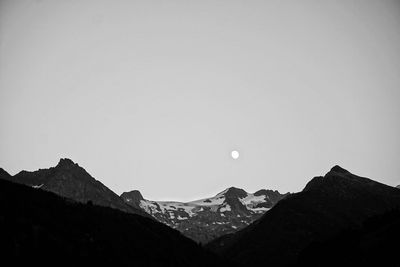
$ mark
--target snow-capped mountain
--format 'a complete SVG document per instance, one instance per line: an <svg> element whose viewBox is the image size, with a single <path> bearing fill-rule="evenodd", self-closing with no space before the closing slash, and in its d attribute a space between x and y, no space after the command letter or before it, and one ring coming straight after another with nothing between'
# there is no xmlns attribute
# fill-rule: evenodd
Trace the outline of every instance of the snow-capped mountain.
<svg viewBox="0 0 400 267"><path fill-rule="evenodd" d="M215 238L225 234L231 233L248 225L260 217L287 194L281 194L277 191L263 189L253 193L248 193L242 189L231 187L219 193L213 197L188 202L162 201L153 201L144 199L139 191L135 190L130 192L125 192L121 196L126 203L134 207L142 209L160 221L178 230L187 236L201 243L205 243Z"/></svg>

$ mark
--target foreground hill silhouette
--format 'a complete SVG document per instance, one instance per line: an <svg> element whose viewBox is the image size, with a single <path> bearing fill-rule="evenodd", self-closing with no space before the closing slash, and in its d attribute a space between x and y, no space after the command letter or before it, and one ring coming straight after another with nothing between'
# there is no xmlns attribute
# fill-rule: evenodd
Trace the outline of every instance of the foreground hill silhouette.
<svg viewBox="0 0 400 267"><path fill-rule="evenodd" d="M271 266L284 266L296 264L302 251L313 243L331 238L347 229L360 227L367 219L400 207L400 190L365 178L354 175L338 166L334 166L324 177L315 177L307 184L303 191L289 196L279 202L260 219L248 227L231 235L224 236L210 243L208 248L245 266L256 266L260 264ZM303 262L309 262L314 253L303 252ZM325 266L323 261L312 266ZM335 256L335 247L331 253Z"/></svg>
<svg viewBox="0 0 400 267"><path fill-rule="evenodd" d="M360 225L346 229L334 236L325 240L314 242L300 253L297 266L323 266L327 267L348 266L399 266L398 251L398 243L400 239L400 209L395 209L382 214L373 216Z"/></svg>
<svg viewBox="0 0 400 267"><path fill-rule="evenodd" d="M115 209L88 204L80 203L58 196L53 193L0 179L0 247L2 262L10 262L14 266L24 265L29 266L40 264L46 266L50 264L60 266L185 266L221 266L219 259L176 231L163 224L142 216L123 212Z"/></svg>

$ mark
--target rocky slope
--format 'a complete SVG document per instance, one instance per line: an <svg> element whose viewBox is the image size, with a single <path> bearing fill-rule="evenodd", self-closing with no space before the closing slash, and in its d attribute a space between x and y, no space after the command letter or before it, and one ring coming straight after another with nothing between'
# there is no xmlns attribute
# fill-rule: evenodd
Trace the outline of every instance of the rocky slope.
<svg viewBox="0 0 400 267"><path fill-rule="evenodd" d="M267 190L260 190L254 193L248 193L242 189L231 187L219 193L213 197L203 199L189 202L153 201L144 199L139 191L124 192L121 196L125 202L135 208L141 208L158 220L181 232L186 236L198 242L206 243L222 235L232 233L247 226L262 216L268 210L288 194L281 194L277 191Z"/></svg>
<svg viewBox="0 0 400 267"><path fill-rule="evenodd" d="M22 171L14 176L12 176L2 169L0 171L0 178L27 185L34 188L49 191L78 202L86 203L90 201L94 204L102 206L111 207L126 212L139 214L143 216L149 217L148 214L127 204L116 194L100 182L95 179L81 167L69 159L60 159L59 163L54 167L47 169L41 169L32 172Z"/></svg>

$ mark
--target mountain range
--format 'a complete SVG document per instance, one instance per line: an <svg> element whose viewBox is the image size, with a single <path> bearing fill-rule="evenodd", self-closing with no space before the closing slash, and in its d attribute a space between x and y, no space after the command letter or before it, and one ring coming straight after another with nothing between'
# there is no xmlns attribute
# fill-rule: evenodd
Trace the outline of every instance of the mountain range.
<svg viewBox="0 0 400 267"><path fill-rule="evenodd" d="M246 192L242 189L231 187L212 197L185 203L173 201L153 201L144 199L138 190L123 193L119 196L93 177L83 168L69 159L63 157L56 166L48 169L41 169L32 172L22 171L12 177L4 170L0 169L0 178L26 185L36 189L40 189L52 192L69 199L83 203L90 202L97 205L118 209L125 212L137 214L154 219L175 229L197 242L206 243L225 234L231 233L248 225L257 219L279 201L288 194L281 194L277 191L263 189L251 194Z"/></svg>
<svg viewBox="0 0 400 267"><path fill-rule="evenodd" d="M222 235L232 233L247 226L262 216L268 210L273 207L276 203L290 193L281 194L277 191L263 189L253 193L248 193L242 189L231 187L212 197L202 199L189 202L163 201L153 201L144 199L140 192L136 190L123 193L121 196L126 203L136 208L141 208L154 217L159 221L164 223L173 228L178 230L188 237L200 243L206 243Z"/></svg>
<svg viewBox="0 0 400 267"><path fill-rule="evenodd" d="M312 178L300 193L284 194L270 190L260 190L254 193L248 193L242 189L231 187L209 198L187 202L152 201L144 199L139 191L124 192L120 197L89 175L83 168L67 159L62 159L56 167L34 172L21 172L13 177L0 168L0 235L0 250L6 256L23 263L50 261L72 265L79 263L146 266L339 266L350 264L354 266L398 266L397 253L397 243L400 237L400 189L355 175L336 165L325 175Z"/></svg>

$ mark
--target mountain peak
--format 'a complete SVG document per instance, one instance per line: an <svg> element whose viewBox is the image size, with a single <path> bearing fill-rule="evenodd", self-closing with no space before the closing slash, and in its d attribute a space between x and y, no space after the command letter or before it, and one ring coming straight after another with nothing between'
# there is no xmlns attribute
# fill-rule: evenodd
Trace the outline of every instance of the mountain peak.
<svg viewBox="0 0 400 267"><path fill-rule="evenodd" d="M2 168L0 168L0 179L4 179L9 180L11 177L11 175L6 171Z"/></svg>
<svg viewBox="0 0 400 267"><path fill-rule="evenodd" d="M355 175L348 171L336 165L324 176L315 177L310 181L307 184L303 191L313 190L317 190L321 192L332 192L341 193L349 190L349 188L365 188L374 187L380 184L367 178L366 178Z"/></svg>
<svg viewBox="0 0 400 267"><path fill-rule="evenodd" d="M125 199L130 199L130 201L132 201L136 202L144 199L142 195L139 190L134 190L127 192L123 192L121 195L122 198Z"/></svg>
<svg viewBox="0 0 400 267"><path fill-rule="evenodd" d="M352 179L354 175L345 169L339 166L340 165L334 165L329 172L324 175L326 176L319 176L315 177L310 181L309 181L304 189L305 191L308 190L312 189L319 188L322 186L327 186L328 184L332 186L334 185L336 186L344 182L347 183Z"/></svg>
<svg viewBox="0 0 400 267"><path fill-rule="evenodd" d="M232 186L232 187L227 188L225 193L230 192L234 192L245 191L243 189L235 187Z"/></svg>
<svg viewBox="0 0 400 267"><path fill-rule="evenodd" d="M348 177L349 178L353 176L350 172L345 169L344 169L338 165L333 166L330 171L324 176L318 176L313 178L312 180L308 182L303 190L304 191L312 190L316 189L320 189L323 187L328 187L337 186L342 183L346 181L349 182ZM346 179L342 179L342 178L346 178Z"/></svg>
<svg viewBox="0 0 400 267"><path fill-rule="evenodd" d="M343 168L338 165L335 165L335 166L331 168L330 173L334 172L335 173L341 173L346 174L344 173L349 173L349 171L347 171L347 170Z"/></svg>
<svg viewBox="0 0 400 267"><path fill-rule="evenodd" d="M89 201L96 205L109 207L131 213L135 213L149 217L149 215L143 211L129 206L115 193L93 177L82 167L75 163L71 159L65 158L61 158L56 166L48 169L41 169L32 172L22 171L12 178L15 182L29 186L43 189L78 202L85 203Z"/></svg>
<svg viewBox="0 0 400 267"><path fill-rule="evenodd" d="M273 194L281 194L276 190L265 189L261 189L257 191L253 194L256 196L264 195Z"/></svg>
<svg viewBox="0 0 400 267"><path fill-rule="evenodd" d="M120 196L127 204L136 208L141 209L140 204L144 199L142 195L139 190L134 190L127 192L123 192Z"/></svg>
<svg viewBox="0 0 400 267"><path fill-rule="evenodd" d="M247 192L244 190L240 188L232 187L228 188L228 189L225 194L226 197L232 196L233 197L238 197L242 198L247 196Z"/></svg>
<svg viewBox="0 0 400 267"><path fill-rule="evenodd" d="M59 162L56 167L71 167L75 165L78 165L71 160L72 159L66 158L61 158L59 161Z"/></svg>
<svg viewBox="0 0 400 267"><path fill-rule="evenodd" d="M244 190L240 188L232 187L230 187L217 194L216 196L225 196L226 198L230 198L234 197L238 198L242 198L247 196L247 192Z"/></svg>

